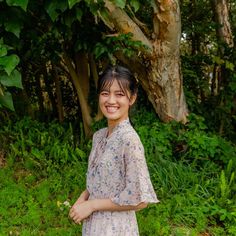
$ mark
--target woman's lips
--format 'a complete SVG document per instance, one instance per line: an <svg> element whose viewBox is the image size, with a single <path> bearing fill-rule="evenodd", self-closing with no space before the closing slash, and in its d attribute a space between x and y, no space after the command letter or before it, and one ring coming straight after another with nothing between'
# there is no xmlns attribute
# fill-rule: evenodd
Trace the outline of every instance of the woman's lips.
<svg viewBox="0 0 236 236"><path fill-rule="evenodd" d="M107 112L109 113L113 113L117 111L118 109L118 107L110 106L106 106Z"/></svg>

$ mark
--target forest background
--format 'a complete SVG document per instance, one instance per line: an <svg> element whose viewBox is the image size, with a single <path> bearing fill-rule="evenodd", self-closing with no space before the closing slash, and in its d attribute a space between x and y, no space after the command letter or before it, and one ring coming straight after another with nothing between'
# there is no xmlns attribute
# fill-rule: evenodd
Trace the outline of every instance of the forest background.
<svg viewBox="0 0 236 236"><path fill-rule="evenodd" d="M232 0L109 0L0 0L0 197L0 235L81 235L81 226L74 225L67 217L69 208L85 187L85 177L89 152L91 148L91 137L94 131L106 125L98 109L96 88L99 75L108 64L120 64L129 67L139 82L138 101L132 109L130 116L133 124L140 136L145 148L147 162L154 187L161 202L137 213L141 236L164 235L236 235L236 181L235 177L236 165L235 129L236 123L236 82L235 61L236 3Z"/></svg>

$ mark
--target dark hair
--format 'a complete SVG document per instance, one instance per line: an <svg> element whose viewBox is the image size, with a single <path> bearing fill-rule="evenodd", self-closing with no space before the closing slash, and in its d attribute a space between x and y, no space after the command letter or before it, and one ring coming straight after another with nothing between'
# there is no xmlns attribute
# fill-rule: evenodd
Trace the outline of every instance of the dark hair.
<svg viewBox="0 0 236 236"><path fill-rule="evenodd" d="M110 66L103 72L98 81L98 86L97 90L99 95L104 89L108 89L109 90L114 80L117 80L118 83L123 92L127 95L127 91L129 91L131 95L132 96L136 94L137 94L138 88L136 79L130 71L130 70L122 66L117 65L113 66Z"/></svg>

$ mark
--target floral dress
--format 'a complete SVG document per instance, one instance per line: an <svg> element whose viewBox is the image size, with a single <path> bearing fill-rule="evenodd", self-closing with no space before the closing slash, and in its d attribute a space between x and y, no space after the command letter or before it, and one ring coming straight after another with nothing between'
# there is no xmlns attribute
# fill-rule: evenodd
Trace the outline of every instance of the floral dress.
<svg viewBox="0 0 236 236"><path fill-rule="evenodd" d="M155 203L159 202L154 191L150 178L144 155L144 149L139 137L131 125L128 118L118 124L113 130L112 134L107 138L108 128L101 129L94 134L93 139L93 144L89 159L87 175L87 189L90 194L89 199L111 199L114 203L122 206L125 205L137 205L142 202L149 203ZM90 215L83 223L82 236L135 236L139 235L135 212L133 209L129 211L97 211Z"/></svg>

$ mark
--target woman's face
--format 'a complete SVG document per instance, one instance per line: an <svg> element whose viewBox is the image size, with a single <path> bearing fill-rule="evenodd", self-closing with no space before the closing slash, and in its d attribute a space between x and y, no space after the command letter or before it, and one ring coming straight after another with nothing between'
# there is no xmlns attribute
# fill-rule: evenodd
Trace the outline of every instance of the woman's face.
<svg viewBox="0 0 236 236"><path fill-rule="evenodd" d="M106 89L102 90L100 94L99 95L99 105L102 112L107 119L108 120L108 124L113 126L118 124L122 121L128 118L128 114L129 108L134 102L136 98L136 96L131 96L130 92L124 93L120 87L116 79L115 79L110 88L106 90Z"/></svg>

